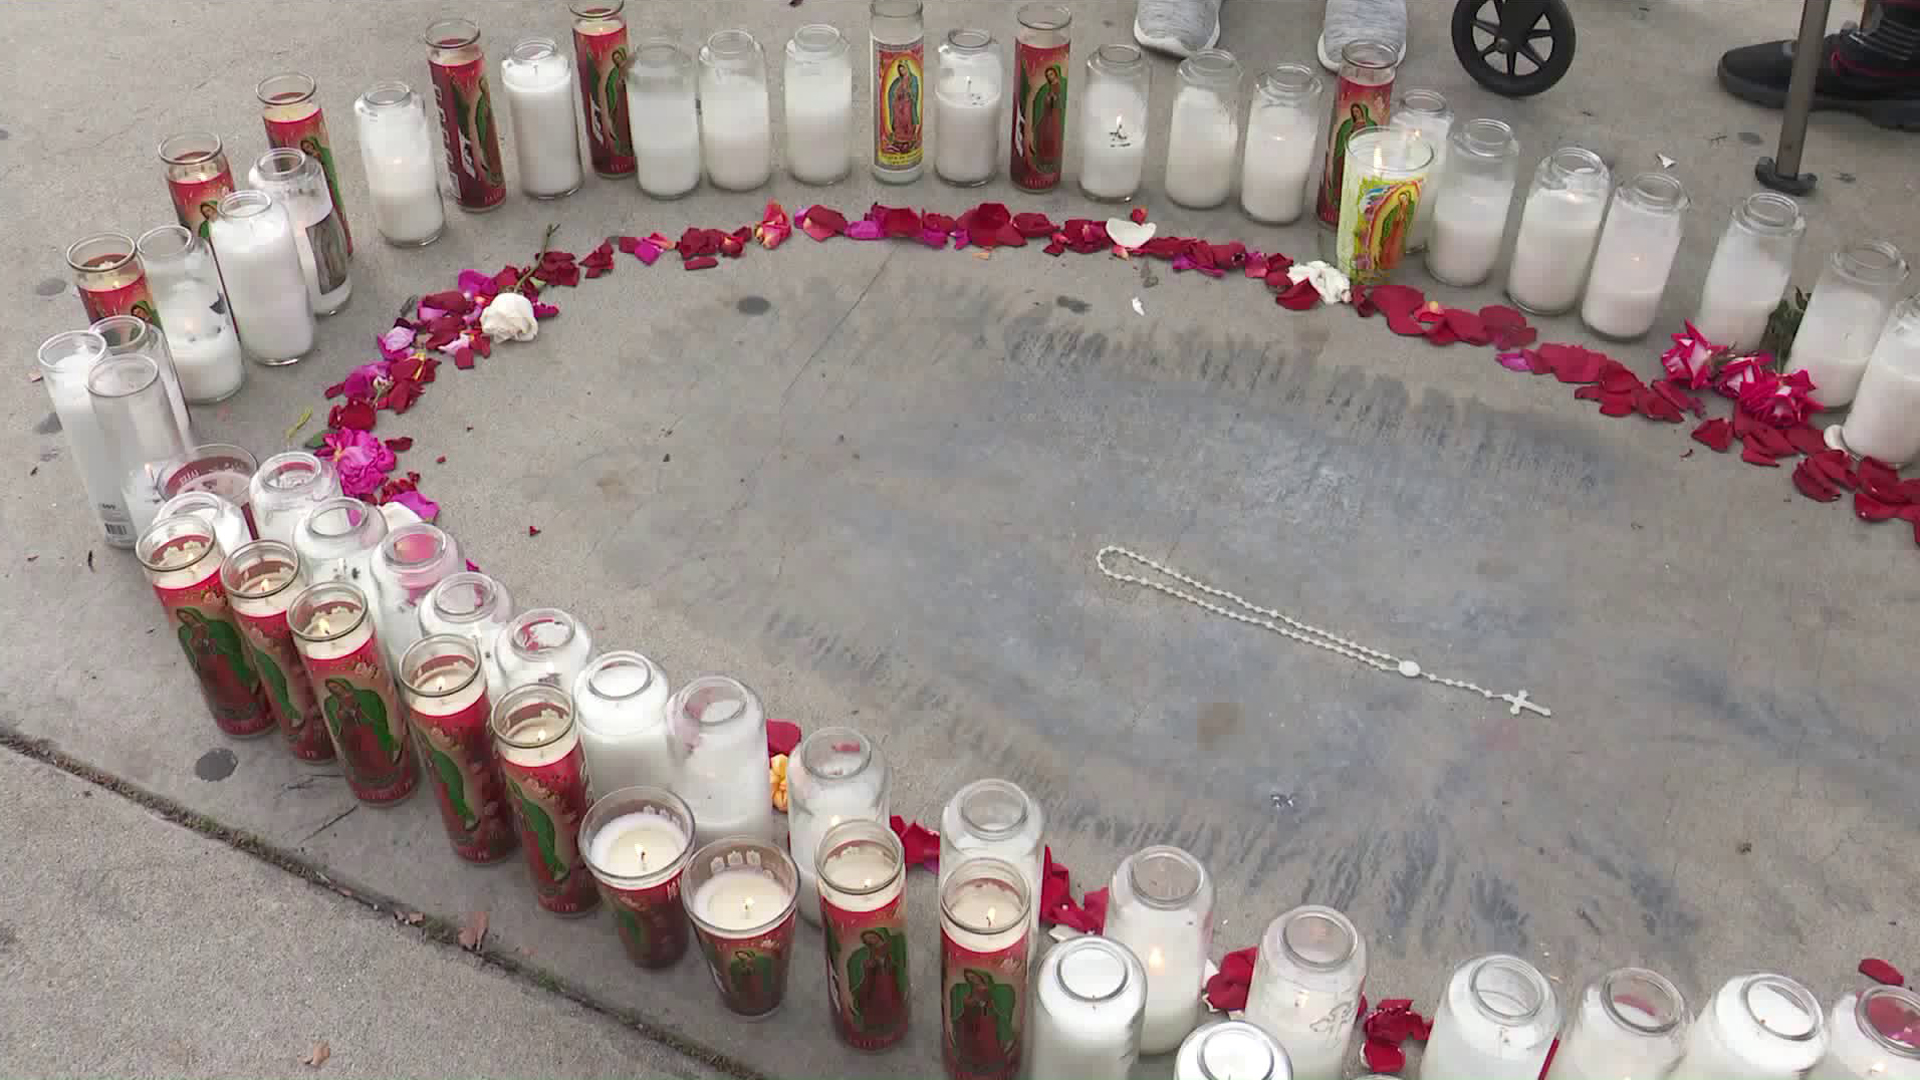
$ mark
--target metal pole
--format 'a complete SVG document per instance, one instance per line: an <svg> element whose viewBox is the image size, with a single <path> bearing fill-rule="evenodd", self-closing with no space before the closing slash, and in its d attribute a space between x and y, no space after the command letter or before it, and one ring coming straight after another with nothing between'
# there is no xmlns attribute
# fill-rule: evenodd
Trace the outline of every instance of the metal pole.
<svg viewBox="0 0 1920 1080"><path fill-rule="evenodd" d="M1814 174L1800 172L1817 75L1824 61L1823 47L1831 0L1805 0L1786 99L1777 153L1774 157L1762 157L1756 167L1756 176L1764 186L1792 194L1805 195L1811 192L1817 179Z"/></svg>

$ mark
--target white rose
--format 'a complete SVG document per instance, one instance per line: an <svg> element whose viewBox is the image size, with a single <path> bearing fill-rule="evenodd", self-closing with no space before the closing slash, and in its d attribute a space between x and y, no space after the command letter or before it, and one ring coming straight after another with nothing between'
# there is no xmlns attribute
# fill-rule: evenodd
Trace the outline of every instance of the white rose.
<svg viewBox="0 0 1920 1080"><path fill-rule="evenodd" d="M488 305L481 316L480 330L496 341L527 341L537 337L538 323L530 300L518 291L500 293Z"/></svg>
<svg viewBox="0 0 1920 1080"><path fill-rule="evenodd" d="M1287 273L1290 281L1296 283L1302 280L1309 280L1324 302L1334 304L1347 302L1351 296L1350 282L1347 276L1337 268L1318 259L1304 264L1296 264L1290 267Z"/></svg>

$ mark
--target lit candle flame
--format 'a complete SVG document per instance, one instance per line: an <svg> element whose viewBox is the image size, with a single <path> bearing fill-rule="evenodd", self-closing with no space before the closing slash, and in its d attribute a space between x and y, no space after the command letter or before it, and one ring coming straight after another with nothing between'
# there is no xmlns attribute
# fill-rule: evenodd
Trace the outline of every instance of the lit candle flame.
<svg viewBox="0 0 1920 1080"><path fill-rule="evenodd" d="M1150 949L1147 966L1155 970L1161 970L1164 966L1164 957L1162 949L1158 946L1154 946Z"/></svg>

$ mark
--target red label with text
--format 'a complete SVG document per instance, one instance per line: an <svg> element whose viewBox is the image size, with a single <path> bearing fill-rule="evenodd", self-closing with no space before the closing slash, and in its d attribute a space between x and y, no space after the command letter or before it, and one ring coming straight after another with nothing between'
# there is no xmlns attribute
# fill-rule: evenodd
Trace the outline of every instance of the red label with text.
<svg viewBox="0 0 1920 1080"><path fill-rule="evenodd" d="M1011 160L1011 178L1020 188L1036 191L1052 189L1060 181L1064 152L1064 128L1067 109L1069 46L1037 47L1017 43L1015 57L1016 102Z"/></svg>
<svg viewBox="0 0 1920 1080"><path fill-rule="evenodd" d="M1377 85L1364 85L1342 78L1337 81L1329 138L1322 179L1315 208L1321 221L1330 226L1338 226L1344 176L1344 166L1348 141L1358 132L1388 123L1392 81Z"/></svg>
<svg viewBox="0 0 1920 1080"><path fill-rule="evenodd" d="M496 862L510 855L517 842L517 833L505 799L489 725L490 702L484 693L466 708L450 715L436 716L410 710L413 730L428 766L427 777L439 805L443 823L456 854L466 861L483 864Z"/></svg>
<svg viewBox="0 0 1920 1080"><path fill-rule="evenodd" d="M449 176L459 204L470 209L487 209L501 204L506 194L499 137L492 109L483 56L455 65L429 64L442 126Z"/></svg>
<svg viewBox="0 0 1920 1080"><path fill-rule="evenodd" d="M252 665L219 579L219 559L208 559L212 569L202 581L184 588L153 587L190 667L200 684L204 698L217 727L228 736L249 737L263 734L275 726L263 681Z"/></svg>
<svg viewBox="0 0 1920 1080"><path fill-rule="evenodd" d="M312 112L295 120L264 118L268 146L279 148L297 148L319 161L323 170L348 253L353 251L350 231L345 218L335 164L323 112L315 103Z"/></svg>
<svg viewBox="0 0 1920 1080"><path fill-rule="evenodd" d="M418 771L411 743L407 737L396 688L378 641L371 636L347 656L318 660L308 657L304 662L319 698L323 717L337 749L341 767L353 794L364 803L380 805L397 802L411 794L417 784Z"/></svg>
<svg viewBox="0 0 1920 1080"><path fill-rule="evenodd" d="M924 103L924 42L916 42L910 45L875 45L873 51L875 67L875 165L882 170L907 170L920 167L923 161L925 120Z"/></svg>
<svg viewBox="0 0 1920 1080"><path fill-rule="evenodd" d="M725 1004L731 1011L744 1016L760 1016L772 1012L783 1001L797 912L790 912L782 923L765 933L746 938L731 937L698 931L702 951Z"/></svg>
<svg viewBox="0 0 1920 1080"><path fill-rule="evenodd" d="M248 646L250 657L268 692L268 703L293 755L306 762L332 762L336 753L315 693L300 656L284 612L262 617L236 611L234 615Z"/></svg>
<svg viewBox="0 0 1920 1080"><path fill-rule="evenodd" d="M943 1018L943 1054L949 1076L959 1080L1011 1080L1018 1073L1027 1001L1027 939L1024 935L1010 948L990 953L979 953L960 946L942 932L943 961L941 999Z"/></svg>
<svg viewBox="0 0 1920 1080"><path fill-rule="evenodd" d="M210 178L187 181L168 180L168 185L180 224L206 240L210 235L210 221L218 215L218 205L222 198L236 189L230 170L224 170Z"/></svg>
<svg viewBox="0 0 1920 1080"><path fill-rule="evenodd" d="M830 1004L838 1033L847 1044L859 1050L879 1050L895 1044L905 1036L910 1018L907 939L902 894L876 910L847 911L821 897L821 912L829 975Z"/></svg>
<svg viewBox="0 0 1920 1080"><path fill-rule="evenodd" d="M609 22L604 30L589 33L576 29L574 36L577 75L581 90L590 159L596 172L609 177L630 175L636 170L623 72L629 53L627 28L621 24Z"/></svg>
<svg viewBox="0 0 1920 1080"><path fill-rule="evenodd" d="M631 961L639 967L654 969L672 966L685 954L689 943L689 927L681 899L681 874L675 874L670 881L643 889L624 890L602 883L600 888L613 913L617 931Z"/></svg>
<svg viewBox="0 0 1920 1080"><path fill-rule="evenodd" d="M578 848L579 825L590 805L583 752L577 744L562 758L549 764L530 767L499 759L507 796L520 829L527 863L541 908L560 915L582 914L595 908L600 899L595 882Z"/></svg>

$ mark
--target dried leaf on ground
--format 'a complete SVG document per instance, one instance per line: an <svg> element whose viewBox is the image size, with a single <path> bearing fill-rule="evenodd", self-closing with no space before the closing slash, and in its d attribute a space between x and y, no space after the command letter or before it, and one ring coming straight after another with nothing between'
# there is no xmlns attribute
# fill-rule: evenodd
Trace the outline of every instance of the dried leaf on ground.
<svg viewBox="0 0 1920 1080"><path fill-rule="evenodd" d="M488 921L487 913L483 911L474 911L468 915L458 937L459 942L462 947L471 951L478 951L486 936Z"/></svg>
<svg viewBox="0 0 1920 1080"><path fill-rule="evenodd" d="M329 1044L325 1041L316 1041L312 1046L308 1055L302 1059L302 1064L316 1069L323 1065L331 1056Z"/></svg>

